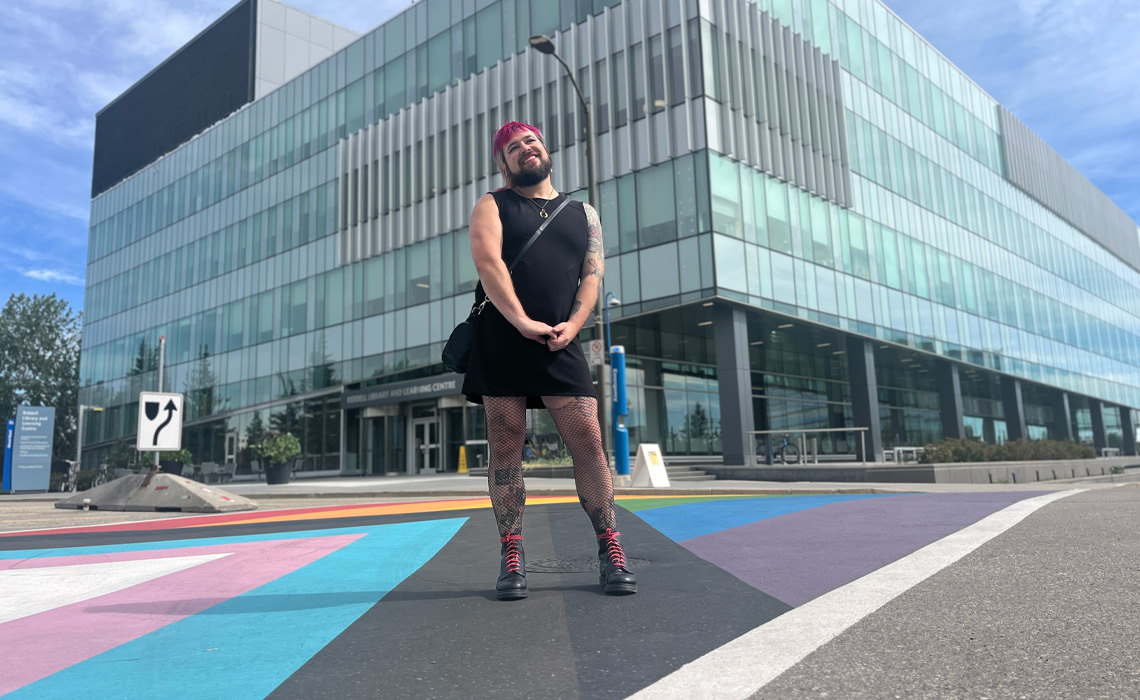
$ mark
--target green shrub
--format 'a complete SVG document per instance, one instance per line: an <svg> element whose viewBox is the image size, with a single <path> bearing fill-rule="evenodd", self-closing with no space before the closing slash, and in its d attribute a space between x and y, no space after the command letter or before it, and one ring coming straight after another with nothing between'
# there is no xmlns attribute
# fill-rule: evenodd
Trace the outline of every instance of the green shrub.
<svg viewBox="0 0 1140 700"><path fill-rule="evenodd" d="M921 463L979 462L989 460L988 451L992 446L976 440L960 439L946 439L937 443L926 445L921 459Z"/></svg>
<svg viewBox="0 0 1140 700"><path fill-rule="evenodd" d="M159 451L160 462L179 462L185 466L189 466L193 464L193 457L189 450L185 449L177 451Z"/></svg>
<svg viewBox="0 0 1140 700"><path fill-rule="evenodd" d="M920 461L924 463L1033 461L1088 459L1095 458L1095 452L1091 446L1080 444L1070 441L1041 440L1035 441L1011 441L1001 445L993 445L976 440L960 439L946 439L936 443L927 445Z"/></svg>
<svg viewBox="0 0 1140 700"><path fill-rule="evenodd" d="M283 464L301 453L301 447L298 439L291 433L268 436L260 442L250 446L250 451L258 460L263 460L270 465Z"/></svg>

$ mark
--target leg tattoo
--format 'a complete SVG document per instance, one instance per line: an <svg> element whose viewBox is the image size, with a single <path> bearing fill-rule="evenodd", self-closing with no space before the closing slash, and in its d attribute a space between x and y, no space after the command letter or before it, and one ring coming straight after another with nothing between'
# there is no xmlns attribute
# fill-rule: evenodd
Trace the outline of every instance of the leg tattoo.
<svg viewBox="0 0 1140 700"><path fill-rule="evenodd" d="M522 449L525 438L525 397L483 397L487 422L487 436L490 448L490 459L488 473L489 494L497 521L500 537L521 534L526 495L521 464Z"/></svg>

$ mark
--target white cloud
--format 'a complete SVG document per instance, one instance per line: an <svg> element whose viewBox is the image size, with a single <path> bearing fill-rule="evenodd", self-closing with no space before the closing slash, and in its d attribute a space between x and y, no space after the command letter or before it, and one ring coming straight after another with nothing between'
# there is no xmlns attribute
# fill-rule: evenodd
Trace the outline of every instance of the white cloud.
<svg viewBox="0 0 1140 700"><path fill-rule="evenodd" d="M40 262L52 259L52 255L45 251L39 251L17 246L7 246L6 251L19 257L32 262Z"/></svg>
<svg viewBox="0 0 1140 700"><path fill-rule="evenodd" d="M67 273L56 270L42 269L33 269L31 270L26 270L22 273L27 277L45 282L60 283L78 286L84 286L84 279L75 276Z"/></svg>
<svg viewBox="0 0 1140 700"><path fill-rule="evenodd" d="M0 72L0 123L61 145L79 148L88 147L93 143L94 119L57 106L53 107L42 99L45 87L57 88L43 85L49 78L23 64L7 64Z"/></svg>

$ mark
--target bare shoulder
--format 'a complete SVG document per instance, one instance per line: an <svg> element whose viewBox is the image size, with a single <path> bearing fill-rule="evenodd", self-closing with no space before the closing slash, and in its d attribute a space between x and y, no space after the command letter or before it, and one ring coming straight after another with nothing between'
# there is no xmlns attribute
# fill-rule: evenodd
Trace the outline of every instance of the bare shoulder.
<svg viewBox="0 0 1140 700"><path fill-rule="evenodd" d="M486 193L478 199L472 211L471 217L471 221L473 225L480 223L488 224L498 220L499 211L497 202L494 196L490 193Z"/></svg>
<svg viewBox="0 0 1140 700"><path fill-rule="evenodd" d="M497 212L498 208L497 201L492 192L487 192L478 199L474 208L476 211L483 210L488 210Z"/></svg>

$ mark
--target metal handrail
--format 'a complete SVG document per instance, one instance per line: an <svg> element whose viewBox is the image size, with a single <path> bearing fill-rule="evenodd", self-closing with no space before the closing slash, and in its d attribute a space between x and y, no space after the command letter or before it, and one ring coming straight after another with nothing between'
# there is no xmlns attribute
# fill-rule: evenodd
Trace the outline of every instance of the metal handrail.
<svg viewBox="0 0 1140 700"><path fill-rule="evenodd" d="M806 437L808 433L859 432L861 445L860 454L862 459L860 464L866 465L866 456L865 451L866 437L865 432L871 428L865 427L854 427L850 428L827 428L792 430L787 429L779 430L745 431L745 434L749 436L749 459L754 460L756 456L756 447L755 436L759 435L780 434L798 434L803 443L799 445L801 454L806 459ZM818 464L818 455L813 463Z"/></svg>

